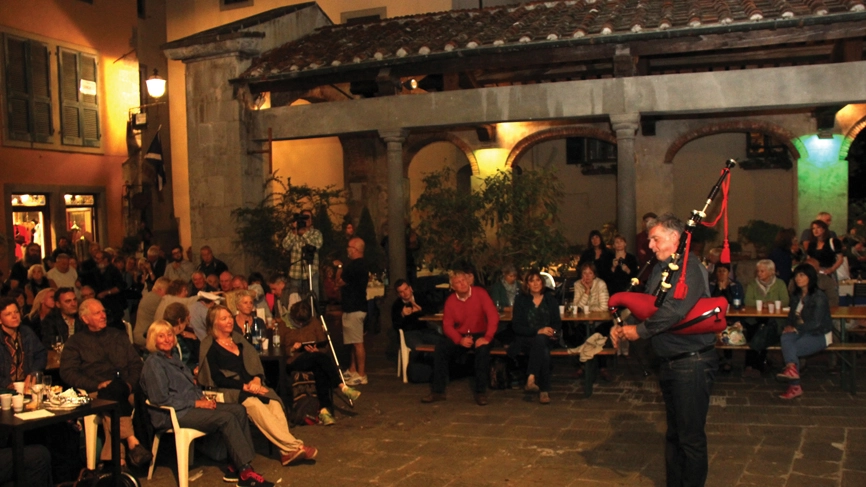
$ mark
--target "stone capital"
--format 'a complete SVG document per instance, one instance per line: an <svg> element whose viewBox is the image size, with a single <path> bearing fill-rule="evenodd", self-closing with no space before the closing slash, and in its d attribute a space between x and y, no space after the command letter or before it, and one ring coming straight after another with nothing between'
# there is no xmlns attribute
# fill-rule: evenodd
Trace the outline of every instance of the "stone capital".
<svg viewBox="0 0 866 487"><path fill-rule="evenodd" d="M396 143L402 144L405 140L408 135L408 130L399 128L397 129L384 129L378 131L379 135L387 144Z"/></svg>
<svg viewBox="0 0 866 487"><path fill-rule="evenodd" d="M639 127L640 117L640 113L622 113L618 114L610 114L611 126L616 133L618 139L625 138L634 138Z"/></svg>

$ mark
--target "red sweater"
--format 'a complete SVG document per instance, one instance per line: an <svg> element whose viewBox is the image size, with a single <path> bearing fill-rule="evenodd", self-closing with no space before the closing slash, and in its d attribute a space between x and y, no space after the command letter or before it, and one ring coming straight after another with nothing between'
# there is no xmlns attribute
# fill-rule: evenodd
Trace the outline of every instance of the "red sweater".
<svg viewBox="0 0 866 487"><path fill-rule="evenodd" d="M461 301L455 293L449 296L445 304L443 316L443 333L456 344L459 344L460 339L467 334L475 334L484 333L484 338L491 342L498 328L499 314L487 291L480 287L472 286L469 298L465 301Z"/></svg>

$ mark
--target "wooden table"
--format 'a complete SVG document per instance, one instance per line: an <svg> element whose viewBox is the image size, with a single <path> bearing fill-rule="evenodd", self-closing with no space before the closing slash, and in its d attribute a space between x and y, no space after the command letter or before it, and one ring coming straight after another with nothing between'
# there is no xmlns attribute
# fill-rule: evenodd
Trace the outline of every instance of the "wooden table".
<svg viewBox="0 0 866 487"><path fill-rule="evenodd" d="M91 403L69 410L51 411L55 414L50 417L27 420L22 420L14 416L12 409L0 411L0 430L9 433L12 439L14 477L16 486L26 486L28 475L24 468L23 452L24 448L24 432L36 429L94 414L111 413L112 452L113 464L113 473L116 487L121 485L120 450L120 429L118 403L102 399L94 399Z"/></svg>

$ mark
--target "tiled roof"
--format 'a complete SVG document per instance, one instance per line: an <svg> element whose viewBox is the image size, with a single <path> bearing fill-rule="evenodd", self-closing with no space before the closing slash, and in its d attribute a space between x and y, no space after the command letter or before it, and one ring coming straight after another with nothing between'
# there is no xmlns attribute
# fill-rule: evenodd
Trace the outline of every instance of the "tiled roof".
<svg viewBox="0 0 866 487"><path fill-rule="evenodd" d="M259 56L241 77L248 79L284 78L299 74L314 75L316 71L380 64L398 60L402 62L420 61L433 55L485 48L518 48L548 44L552 47L567 42L604 42L607 37L622 36L640 38L652 32L697 34L705 29L724 27L731 29L764 23L769 30L780 23L790 23L823 16L844 17L866 10L863 0L562 0L537 2L516 6L452 11L393 18L359 24L342 24L320 28L316 32Z"/></svg>

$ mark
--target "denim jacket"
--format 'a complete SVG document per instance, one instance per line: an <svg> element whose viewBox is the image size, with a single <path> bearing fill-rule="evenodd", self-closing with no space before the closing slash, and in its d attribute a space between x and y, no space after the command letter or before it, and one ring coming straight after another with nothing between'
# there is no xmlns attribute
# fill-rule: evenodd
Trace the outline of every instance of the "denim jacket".
<svg viewBox="0 0 866 487"><path fill-rule="evenodd" d="M195 383L192 375L188 368L180 361L176 354L170 358L160 351L149 355L144 364L140 382L142 387L151 403L158 406L170 406L175 409L177 417L181 418L189 410L195 407L195 401L203 397L202 391ZM172 427L169 413L150 408L151 422L156 429L166 429Z"/></svg>

